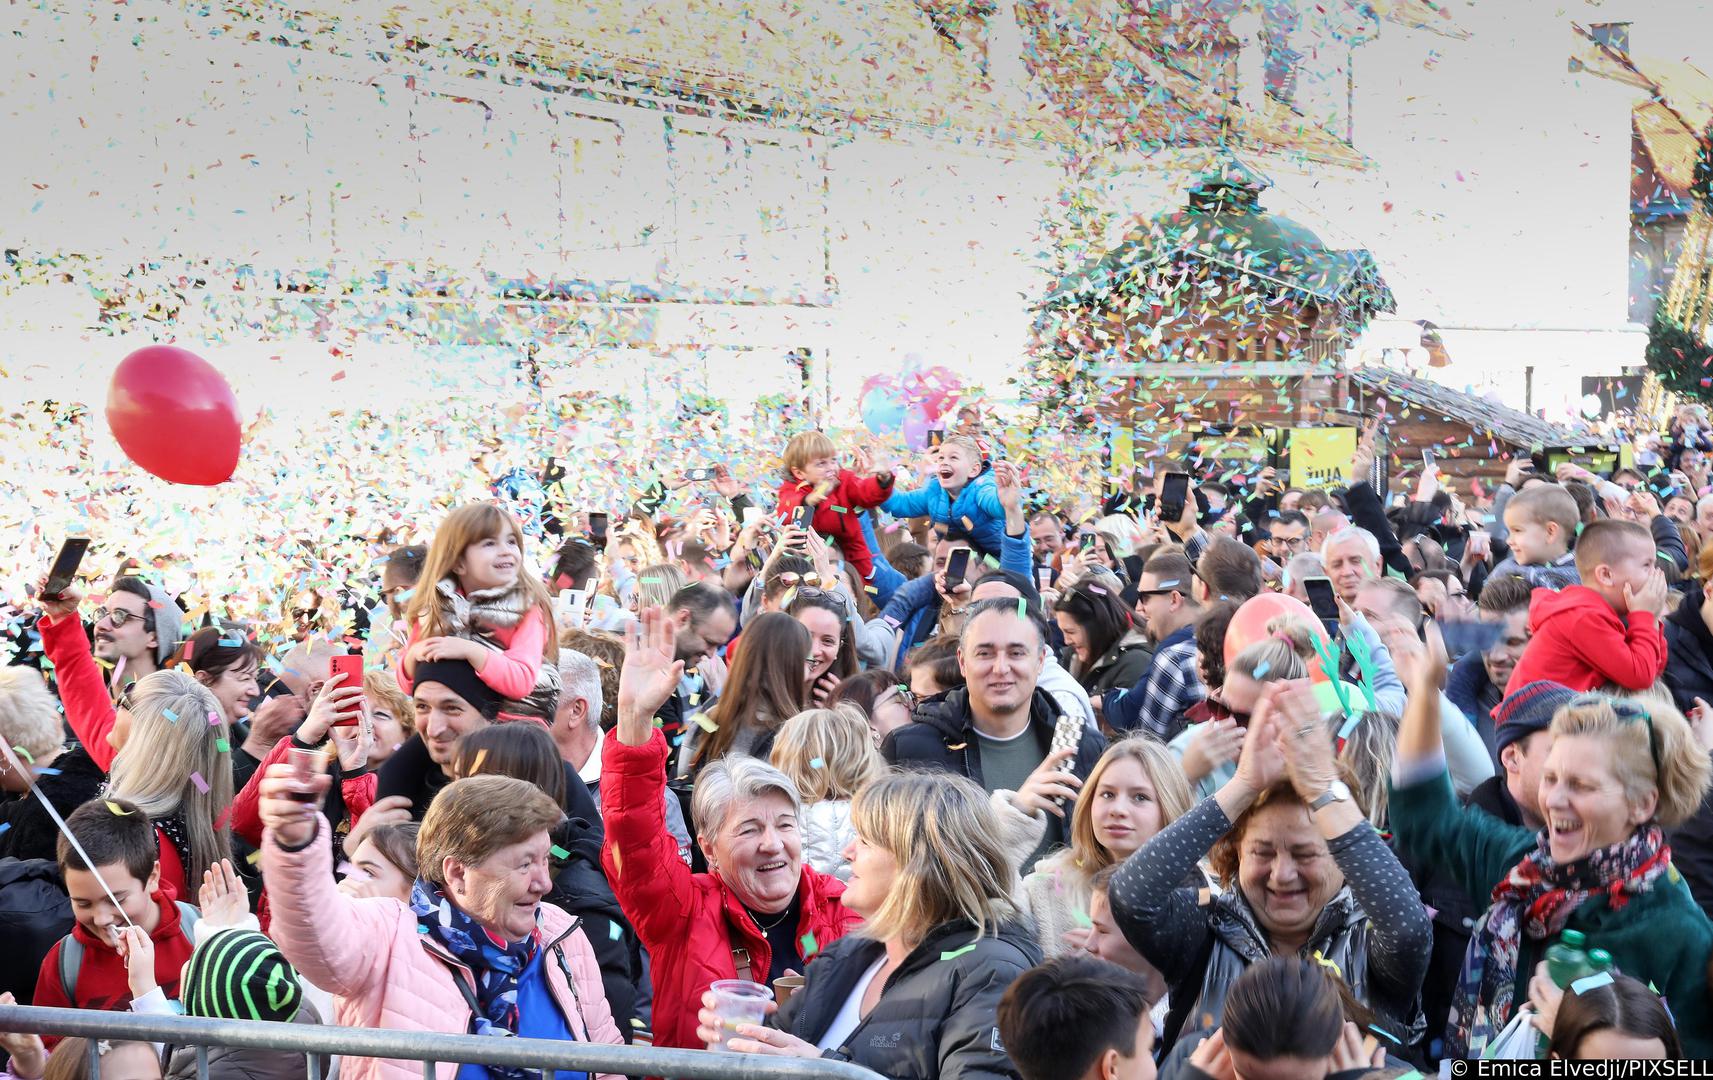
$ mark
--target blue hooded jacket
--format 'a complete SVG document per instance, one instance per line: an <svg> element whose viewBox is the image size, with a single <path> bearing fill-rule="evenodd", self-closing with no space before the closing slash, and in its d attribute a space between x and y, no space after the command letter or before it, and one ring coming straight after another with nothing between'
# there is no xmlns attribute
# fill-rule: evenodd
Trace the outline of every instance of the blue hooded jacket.
<svg viewBox="0 0 1713 1080"><path fill-rule="evenodd" d="M932 478L921 488L907 492L895 491L880 507L897 518L928 517L937 524L949 526L949 536L954 539L967 538L977 552L998 559L1003 552L1004 514L991 468L987 467L963 487L954 499L945 491L937 478Z"/></svg>

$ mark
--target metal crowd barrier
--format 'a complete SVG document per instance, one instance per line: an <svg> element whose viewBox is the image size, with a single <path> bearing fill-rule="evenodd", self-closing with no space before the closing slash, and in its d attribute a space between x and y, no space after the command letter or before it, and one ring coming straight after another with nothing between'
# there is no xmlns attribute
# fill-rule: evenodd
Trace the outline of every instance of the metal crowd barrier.
<svg viewBox="0 0 1713 1080"><path fill-rule="evenodd" d="M435 1066L441 1062L518 1067L542 1074L542 1080L551 1080L555 1070L674 1078L678 1080L820 1080L879 1080L878 1074L847 1062L579 1042L486 1037L266 1022L232 1021L189 1017L19 1006L0 1006L0 1030L91 1039L89 1080L100 1080L100 1063L94 1039L141 1041L197 1047L197 1080L208 1080L208 1048L214 1046L283 1051L307 1055L307 1080L322 1080L317 1054L422 1061L424 1080L435 1080Z"/></svg>

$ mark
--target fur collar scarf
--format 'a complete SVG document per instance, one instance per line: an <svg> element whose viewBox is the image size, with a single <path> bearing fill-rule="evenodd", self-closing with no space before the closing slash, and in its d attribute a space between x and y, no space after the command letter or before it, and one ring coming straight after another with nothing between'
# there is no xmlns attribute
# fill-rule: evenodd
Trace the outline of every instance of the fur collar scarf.
<svg viewBox="0 0 1713 1080"><path fill-rule="evenodd" d="M447 634L454 636L475 636L485 629L510 629L516 627L532 606L521 580L509 587L460 594L453 578L441 579L437 586Z"/></svg>

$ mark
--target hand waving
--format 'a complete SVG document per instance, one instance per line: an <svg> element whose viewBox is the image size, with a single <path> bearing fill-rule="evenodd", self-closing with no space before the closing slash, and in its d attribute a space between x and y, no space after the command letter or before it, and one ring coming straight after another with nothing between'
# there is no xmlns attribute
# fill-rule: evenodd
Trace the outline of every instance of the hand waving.
<svg viewBox="0 0 1713 1080"><path fill-rule="evenodd" d="M212 926L225 927L237 926L250 914L248 895L244 885L237 875L230 860L222 860L219 864L206 870L199 892L199 904L203 919Z"/></svg>
<svg viewBox="0 0 1713 1080"><path fill-rule="evenodd" d="M617 734L621 743L632 746L645 745L651 736L652 718L656 711L672 697L684 672L684 663L676 658L676 625L660 608L646 608L640 614L640 629L628 641L619 684Z"/></svg>

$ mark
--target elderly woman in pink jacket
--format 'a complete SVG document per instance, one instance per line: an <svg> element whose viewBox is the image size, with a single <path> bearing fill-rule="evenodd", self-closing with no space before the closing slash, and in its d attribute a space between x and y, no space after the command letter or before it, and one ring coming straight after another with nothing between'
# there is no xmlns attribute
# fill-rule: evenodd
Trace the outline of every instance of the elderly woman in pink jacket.
<svg viewBox="0 0 1713 1080"><path fill-rule="evenodd" d="M328 777L302 778L288 763L271 766L261 784L262 866L273 905L271 934L300 973L334 995L336 1023L344 1026L617 1043L622 1039L605 999L596 957L577 920L542 900L551 889L549 831L563 817L559 805L525 780L488 775L458 780L441 790L421 823L417 851L420 870L408 905L392 897L351 898L335 888L328 827L317 811ZM347 1057L343 1067L346 1080L420 1080L418 1063ZM441 1063L436 1080L524 1080L523 1069ZM582 1073L560 1071L556 1080L595 1080Z"/></svg>

